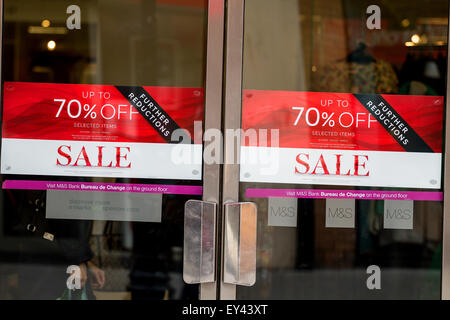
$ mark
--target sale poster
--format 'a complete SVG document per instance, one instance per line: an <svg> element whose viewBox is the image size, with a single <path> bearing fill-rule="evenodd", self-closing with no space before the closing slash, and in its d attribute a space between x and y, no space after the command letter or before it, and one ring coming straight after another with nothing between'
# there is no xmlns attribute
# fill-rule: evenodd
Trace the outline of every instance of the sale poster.
<svg viewBox="0 0 450 320"><path fill-rule="evenodd" d="M244 138L241 142L241 181L248 182L289 183L315 185L341 185L356 186L422 188L437 189L441 188L441 172L443 132L444 96L420 96L332 93L245 90L243 94L243 126ZM247 139L249 130L258 131L258 139Z"/></svg>
<svg viewBox="0 0 450 320"><path fill-rule="evenodd" d="M194 121L203 121L203 89L193 88L144 87L132 87L104 85L53 84L13 82L4 82L1 174L67 176L178 179L201 180L201 162L202 142L194 138ZM187 154L196 154L199 161L179 161L176 148L184 148Z"/></svg>

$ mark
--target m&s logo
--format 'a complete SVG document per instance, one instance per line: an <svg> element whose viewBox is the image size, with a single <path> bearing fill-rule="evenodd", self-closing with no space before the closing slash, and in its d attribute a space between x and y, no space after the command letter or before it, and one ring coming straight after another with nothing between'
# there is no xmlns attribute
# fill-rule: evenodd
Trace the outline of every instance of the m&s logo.
<svg viewBox="0 0 450 320"><path fill-rule="evenodd" d="M407 220L411 219L412 215L412 210L408 209L404 209L399 208L391 210L387 209L386 210L386 218L389 219Z"/></svg>
<svg viewBox="0 0 450 320"><path fill-rule="evenodd" d="M295 217L296 213L296 208L292 207L277 207L276 210L272 207L271 206L270 211L271 216L276 217L287 217L291 218Z"/></svg>
<svg viewBox="0 0 450 320"><path fill-rule="evenodd" d="M353 209L351 208L328 208L328 214L330 218L351 219L352 217L353 219Z"/></svg>

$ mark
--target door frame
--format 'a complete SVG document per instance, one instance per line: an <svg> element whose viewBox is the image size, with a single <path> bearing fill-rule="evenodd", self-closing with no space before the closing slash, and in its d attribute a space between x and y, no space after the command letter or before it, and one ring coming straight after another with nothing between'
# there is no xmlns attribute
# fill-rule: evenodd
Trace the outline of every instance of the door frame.
<svg viewBox="0 0 450 320"><path fill-rule="evenodd" d="M240 170L239 161L240 143L235 143L235 137L240 142L239 130L241 126L242 96L243 72L244 18L245 0L227 0L227 7L226 41L224 105L224 125L223 129L224 135L224 153L222 202L219 205L224 213L223 207L225 204L239 201L239 184ZM221 253L222 261L220 261L221 270L220 274L220 285L219 300L236 300L236 285L223 282L223 274L224 266L223 259L225 252L224 250L225 246L221 245ZM222 234L225 235L225 218L223 214L219 219L221 223ZM224 236L222 236L219 242L224 242ZM226 134L232 130L235 134Z"/></svg>
<svg viewBox="0 0 450 320"><path fill-rule="evenodd" d="M222 110L223 80L224 76L223 72L225 13L225 0L208 0L206 63L205 105L204 132L208 130L216 130L222 128ZM220 199L222 183L221 176L221 164L217 163L207 164L203 159L203 200L220 204ZM216 227L216 244L215 248L216 256L215 270L216 278L215 282L200 284L200 300L213 300L217 299L218 291L217 280L220 276L220 268L218 268L219 254L221 246L220 218L222 210L220 205L217 206ZM203 150L215 141L204 140Z"/></svg>
<svg viewBox="0 0 450 320"><path fill-rule="evenodd" d="M442 256L441 291L441 296L442 300L450 300L450 192L445 192L446 190L450 190L450 176L446 173L450 172L450 155L449 157L450 149L450 112L448 112L448 105L450 94L450 59L449 55L450 51L450 41L448 41L450 36L450 22L448 27L447 44L447 87L445 100L447 108L445 122L445 146L443 170L444 174L443 189L444 194L443 215ZM448 17L450 17L450 0L449 3L449 8Z"/></svg>

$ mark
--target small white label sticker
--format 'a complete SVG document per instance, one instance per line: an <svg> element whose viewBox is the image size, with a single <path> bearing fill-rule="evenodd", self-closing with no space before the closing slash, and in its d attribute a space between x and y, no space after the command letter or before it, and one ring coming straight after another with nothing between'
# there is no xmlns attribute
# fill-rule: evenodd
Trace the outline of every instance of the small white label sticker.
<svg viewBox="0 0 450 320"><path fill-rule="evenodd" d="M326 228L355 228L355 199L326 199Z"/></svg>
<svg viewBox="0 0 450 320"><path fill-rule="evenodd" d="M47 240L52 241L54 240L54 235L50 233L46 232L45 232L43 236L43 238Z"/></svg>
<svg viewBox="0 0 450 320"><path fill-rule="evenodd" d="M413 213L414 201L406 200L384 200L384 229L413 229Z"/></svg>
<svg viewBox="0 0 450 320"><path fill-rule="evenodd" d="M297 227L297 198L269 198L268 213L268 225L270 226L293 227Z"/></svg>

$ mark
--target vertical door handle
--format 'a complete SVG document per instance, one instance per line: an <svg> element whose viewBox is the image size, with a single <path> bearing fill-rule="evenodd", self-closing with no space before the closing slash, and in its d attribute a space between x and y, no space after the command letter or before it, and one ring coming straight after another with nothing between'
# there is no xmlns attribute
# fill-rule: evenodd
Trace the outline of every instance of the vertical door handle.
<svg viewBox="0 0 450 320"><path fill-rule="evenodd" d="M249 202L244 202L240 203L229 203L224 205L225 219L224 267L223 280L226 283L245 286L253 286L256 280L256 251L257 229L257 209L256 204Z"/></svg>
<svg viewBox="0 0 450 320"><path fill-rule="evenodd" d="M184 232L183 274L184 281L189 284L195 284L213 282L215 281L215 249L216 231L216 213L217 203L195 200L190 200L185 203Z"/></svg>

